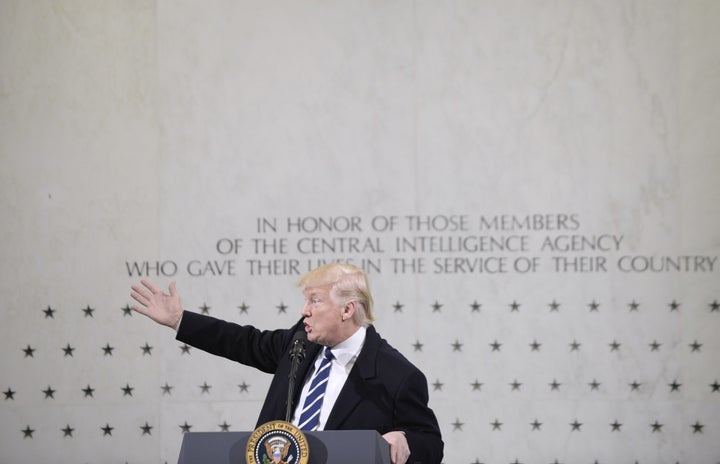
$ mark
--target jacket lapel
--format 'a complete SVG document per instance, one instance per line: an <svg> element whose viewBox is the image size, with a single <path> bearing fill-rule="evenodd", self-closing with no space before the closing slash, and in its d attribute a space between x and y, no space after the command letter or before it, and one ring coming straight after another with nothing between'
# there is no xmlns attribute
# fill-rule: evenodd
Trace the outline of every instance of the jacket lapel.
<svg viewBox="0 0 720 464"><path fill-rule="evenodd" d="M379 336L373 326L367 327L366 337L362 349L335 403L325 426L325 430L330 430L341 429L342 425L355 410L362 399L367 396L366 387L369 380L376 377L376 359L379 347Z"/></svg>

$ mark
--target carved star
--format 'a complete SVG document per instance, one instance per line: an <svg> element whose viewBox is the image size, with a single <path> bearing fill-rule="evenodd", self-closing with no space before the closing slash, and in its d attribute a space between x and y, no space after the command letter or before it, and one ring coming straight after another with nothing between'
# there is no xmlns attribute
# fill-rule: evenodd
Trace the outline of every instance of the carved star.
<svg viewBox="0 0 720 464"><path fill-rule="evenodd" d="M104 356L112 356L114 348L109 345L107 342L105 347L102 347L103 353L104 351Z"/></svg>
<svg viewBox="0 0 720 464"><path fill-rule="evenodd" d="M578 422L577 419L570 423L570 424L572 428L571 431L581 431L581 427L583 424Z"/></svg>
<svg viewBox="0 0 720 464"><path fill-rule="evenodd" d="M709 304L710 310L710 312L716 312L720 311L720 302L719 304L717 300L714 300L713 302Z"/></svg>
<svg viewBox="0 0 720 464"><path fill-rule="evenodd" d="M637 382L638 381L633 381L633 382L629 384L631 388L631 391L635 391L639 390L639 389L642 384Z"/></svg>
<svg viewBox="0 0 720 464"><path fill-rule="evenodd" d="M62 349L64 352L64 357L71 356L69 357L73 357L73 350L74 352L75 348L71 347L69 343Z"/></svg>
<svg viewBox="0 0 720 464"><path fill-rule="evenodd" d="M655 339L653 342L649 344L651 351L658 351L660 347L663 344L658 343Z"/></svg>
<svg viewBox="0 0 720 464"><path fill-rule="evenodd" d="M672 392L679 391L680 387L683 384L679 384L676 379L670 384L668 384L671 390L670 391Z"/></svg>
<svg viewBox="0 0 720 464"><path fill-rule="evenodd" d="M543 424L536 419L530 424L532 427L532 431L540 430L542 425Z"/></svg>
<svg viewBox="0 0 720 464"><path fill-rule="evenodd" d="M509 305L511 312L519 312L519 310L520 304L518 303L515 300Z"/></svg>
<svg viewBox="0 0 720 464"><path fill-rule="evenodd" d="M620 430L622 426L623 425L616 420L614 422L609 425L612 427L611 431L613 432L620 431Z"/></svg>
<svg viewBox="0 0 720 464"><path fill-rule="evenodd" d="M146 421L144 426L142 426L140 427L142 431L142 435L151 435L151 431L153 427L149 425L147 421Z"/></svg>
<svg viewBox="0 0 720 464"><path fill-rule="evenodd" d="M34 359L34 351L37 351L28 344L26 348L23 349L24 353L25 353L25 357L33 357Z"/></svg>
<svg viewBox="0 0 720 464"><path fill-rule="evenodd" d="M433 387L434 391L442 391L443 386L444 384L439 381L441 380L437 379L433 384Z"/></svg>
<svg viewBox="0 0 720 464"><path fill-rule="evenodd" d="M413 344L414 350L415 351L422 351L423 345L423 344L418 341L420 340L418 340Z"/></svg>
<svg viewBox="0 0 720 464"><path fill-rule="evenodd" d="M633 300L632 302L628 304L630 311L638 311L639 305L638 303Z"/></svg>
<svg viewBox="0 0 720 464"><path fill-rule="evenodd" d="M25 429L22 430L23 434L23 438L33 438L33 434L35 431L35 430L30 428L28 424Z"/></svg>
<svg viewBox="0 0 720 464"><path fill-rule="evenodd" d="M649 425L652 427L652 433L660 432L663 426L663 424L660 424L657 420L652 424Z"/></svg>
<svg viewBox="0 0 720 464"><path fill-rule="evenodd" d="M492 349L491 351L497 351L499 352L502 345L501 343L500 343L496 340L494 340L494 342L490 344L490 345Z"/></svg>
<svg viewBox="0 0 720 464"><path fill-rule="evenodd" d="M182 344L184 345L180 346L181 354L190 354L190 349L191 347L187 344Z"/></svg>
<svg viewBox="0 0 720 464"><path fill-rule="evenodd" d="M591 388L591 390L598 390L598 389L601 384L602 383L597 382L597 380L596 379L592 379L594 380L590 383L589 384Z"/></svg>
<svg viewBox="0 0 720 464"><path fill-rule="evenodd" d="M50 386L48 386L46 390L43 390L46 399L49 398L54 399L54 394L56 391Z"/></svg>
<svg viewBox="0 0 720 464"><path fill-rule="evenodd" d="M570 351L579 351L581 344L575 340L574 339L572 343L570 343Z"/></svg>
<svg viewBox="0 0 720 464"><path fill-rule="evenodd" d="M517 379L515 379L511 384L510 382L511 390L512 391L519 391L522 384L517 381Z"/></svg>
<svg viewBox="0 0 720 464"><path fill-rule="evenodd" d="M201 390L201 394L205 394L209 393L211 386L206 383L208 382L204 382L203 385L199 386L199 387Z"/></svg>
<svg viewBox="0 0 720 464"><path fill-rule="evenodd" d="M130 306L131 305L125 304L127 305L121 308L124 317L127 316L132 316L132 312L133 312Z"/></svg>
<svg viewBox="0 0 720 464"><path fill-rule="evenodd" d="M72 437L72 433L74 430L75 429L66 424L66 427L62 429L60 430L62 430L64 434L63 436L66 437Z"/></svg>
<svg viewBox="0 0 720 464"><path fill-rule="evenodd" d="M497 417L492 423L491 421L492 429L493 430L501 430L503 423L498 421Z"/></svg>
<svg viewBox="0 0 720 464"><path fill-rule="evenodd" d="M471 312L480 312L482 305L475 300L474 300L472 304L470 304L471 310Z"/></svg>
<svg viewBox="0 0 720 464"><path fill-rule="evenodd" d="M691 344L689 345L691 348L691 352L697 352L701 351L700 349L702 346L703 345L696 340Z"/></svg>
<svg viewBox="0 0 720 464"><path fill-rule="evenodd" d="M123 394L123 396L133 396L132 392L134 389L134 387L130 387L128 382L127 384L126 382L126 386L122 388Z"/></svg>
<svg viewBox="0 0 720 464"><path fill-rule="evenodd" d="M81 310L84 312L84 317L94 317L93 313L95 310L88 305L87 307Z"/></svg>
<svg viewBox="0 0 720 464"><path fill-rule="evenodd" d="M557 391L562 384L556 381L558 380L554 379L553 380L550 384L549 384L551 388L552 391Z"/></svg>
<svg viewBox="0 0 720 464"><path fill-rule="evenodd" d="M393 306L394 310L394 312L402 312L403 306L398 300Z"/></svg>
<svg viewBox="0 0 720 464"><path fill-rule="evenodd" d="M276 307L278 310L278 314L283 313L287 313L287 305L286 305L282 302Z"/></svg>
<svg viewBox="0 0 720 464"><path fill-rule="evenodd" d="M473 383L469 384L472 386L472 390L475 391L481 391L481 388L483 384L476 379Z"/></svg>
<svg viewBox="0 0 720 464"><path fill-rule="evenodd" d="M181 429L183 434L184 433L190 432L192 425L187 424L187 421L185 421L184 424L183 424L179 426Z"/></svg>
<svg viewBox="0 0 720 464"><path fill-rule="evenodd" d="M716 379L713 384L710 384L711 389L712 387L712 392L720 392L720 384Z"/></svg>
<svg viewBox="0 0 720 464"><path fill-rule="evenodd" d="M693 434L699 433L703 433L703 431L704 425L696 421L696 423L691 425L691 426L693 429Z"/></svg>
<svg viewBox="0 0 720 464"><path fill-rule="evenodd" d="M152 351L153 347L151 346L146 342L145 345L140 347L143 353L143 355L152 355Z"/></svg>
<svg viewBox="0 0 720 464"><path fill-rule="evenodd" d="M246 393L249 391L249 387L250 385L243 381L243 383L238 385L239 388L241 393Z"/></svg>
<svg viewBox="0 0 720 464"><path fill-rule="evenodd" d="M107 422L106 424L103 428L102 426L101 429L103 432L103 436L112 436L112 430L115 428L111 427Z"/></svg>
<svg viewBox="0 0 720 464"><path fill-rule="evenodd" d="M463 344L461 343L456 339L454 343L451 346L453 347L453 351L461 352Z"/></svg>
<svg viewBox="0 0 720 464"><path fill-rule="evenodd" d="M674 300L669 304L670 310L671 312L679 310L680 304Z"/></svg>
<svg viewBox="0 0 720 464"><path fill-rule="evenodd" d="M531 351L539 351L542 344L538 343L537 340L533 340L533 341L529 346L531 347Z"/></svg>
<svg viewBox="0 0 720 464"><path fill-rule="evenodd" d="M201 314L208 315L209 315L209 311L211 308L204 302L202 306L199 307Z"/></svg>
<svg viewBox="0 0 720 464"><path fill-rule="evenodd" d="M94 397L94 393L95 389L93 389L89 384L82 390L84 393L84 397Z"/></svg>
<svg viewBox="0 0 720 464"><path fill-rule="evenodd" d="M559 310L560 304L554 300L548 305L549 307L551 312L559 312Z"/></svg>
<svg viewBox="0 0 720 464"><path fill-rule="evenodd" d="M14 394L17 393L10 388L7 388L9 389L4 392L3 392L5 396L5 400L14 400Z"/></svg>
<svg viewBox="0 0 720 464"><path fill-rule="evenodd" d="M240 311L240 314L249 314L248 312L249 306L244 302L239 306L238 307Z"/></svg>
<svg viewBox="0 0 720 464"><path fill-rule="evenodd" d="M230 428L230 426L225 420L222 425L221 423L219 426L222 432L228 432Z"/></svg>
<svg viewBox="0 0 720 464"><path fill-rule="evenodd" d="M44 310L43 311L45 315L45 318L53 318L54 320L54 314L56 311L57 310L53 309L48 305L48 307Z"/></svg>
<svg viewBox="0 0 720 464"><path fill-rule="evenodd" d="M172 394L171 391L174 387L169 385L166 381L165 383L162 387L161 385L162 393L164 395L170 395Z"/></svg>
<svg viewBox="0 0 720 464"><path fill-rule="evenodd" d="M609 344L611 351L618 351L621 345L621 344L614 340L613 342Z"/></svg>
<svg viewBox="0 0 720 464"><path fill-rule="evenodd" d="M443 305L436 301L435 301L433 305L432 306L433 312L441 312L441 309Z"/></svg>
<svg viewBox="0 0 720 464"><path fill-rule="evenodd" d="M600 305L594 300L587 306L589 307L591 312L597 312L599 308Z"/></svg>
<svg viewBox="0 0 720 464"><path fill-rule="evenodd" d="M453 422L453 431L458 430L462 431L462 426L463 428L464 423L459 420L459 418L456 418L455 422Z"/></svg>

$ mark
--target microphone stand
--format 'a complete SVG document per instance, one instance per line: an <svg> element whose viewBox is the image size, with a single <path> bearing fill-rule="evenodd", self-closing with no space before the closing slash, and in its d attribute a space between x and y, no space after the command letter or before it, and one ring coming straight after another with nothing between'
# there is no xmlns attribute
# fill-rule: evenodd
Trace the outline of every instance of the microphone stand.
<svg viewBox="0 0 720 464"><path fill-rule="evenodd" d="M291 363L291 367L289 375L286 416L286 422L290 422L292 418L293 404L293 396L297 371L305 356L305 344L303 340L305 333L303 332L296 335L294 340L292 349L290 353Z"/></svg>

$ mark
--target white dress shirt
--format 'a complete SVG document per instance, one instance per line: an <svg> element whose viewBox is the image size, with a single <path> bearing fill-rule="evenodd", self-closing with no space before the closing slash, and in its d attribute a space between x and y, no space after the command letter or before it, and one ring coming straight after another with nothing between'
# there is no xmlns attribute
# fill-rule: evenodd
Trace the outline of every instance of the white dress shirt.
<svg viewBox="0 0 720 464"><path fill-rule="evenodd" d="M334 357L331 362L329 377L321 409L317 430L323 430L332 409L364 344L366 333L366 327L360 327L351 337L331 348ZM318 369L323 358L324 350L320 350L314 362L314 367L306 376L304 385L291 422L298 427L299 417L306 399L314 372Z"/></svg>

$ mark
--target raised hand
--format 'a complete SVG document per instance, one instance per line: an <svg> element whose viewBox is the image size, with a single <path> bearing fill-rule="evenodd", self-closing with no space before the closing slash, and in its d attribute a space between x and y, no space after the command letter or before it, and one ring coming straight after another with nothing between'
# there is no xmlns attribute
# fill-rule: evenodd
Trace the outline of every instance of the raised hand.
<svg viewBox="0 0 720 464"><path fill-rule="evenodd" d="M131 297L140 304L131 306L133 310L150 318L160 324L176 329L182 317L183 309L180 303L180 298L176 290L174 281L169 284L169 294L164 293L159 289L146 280L141 280L142 287L138 285L132 285Z"/></svg>

